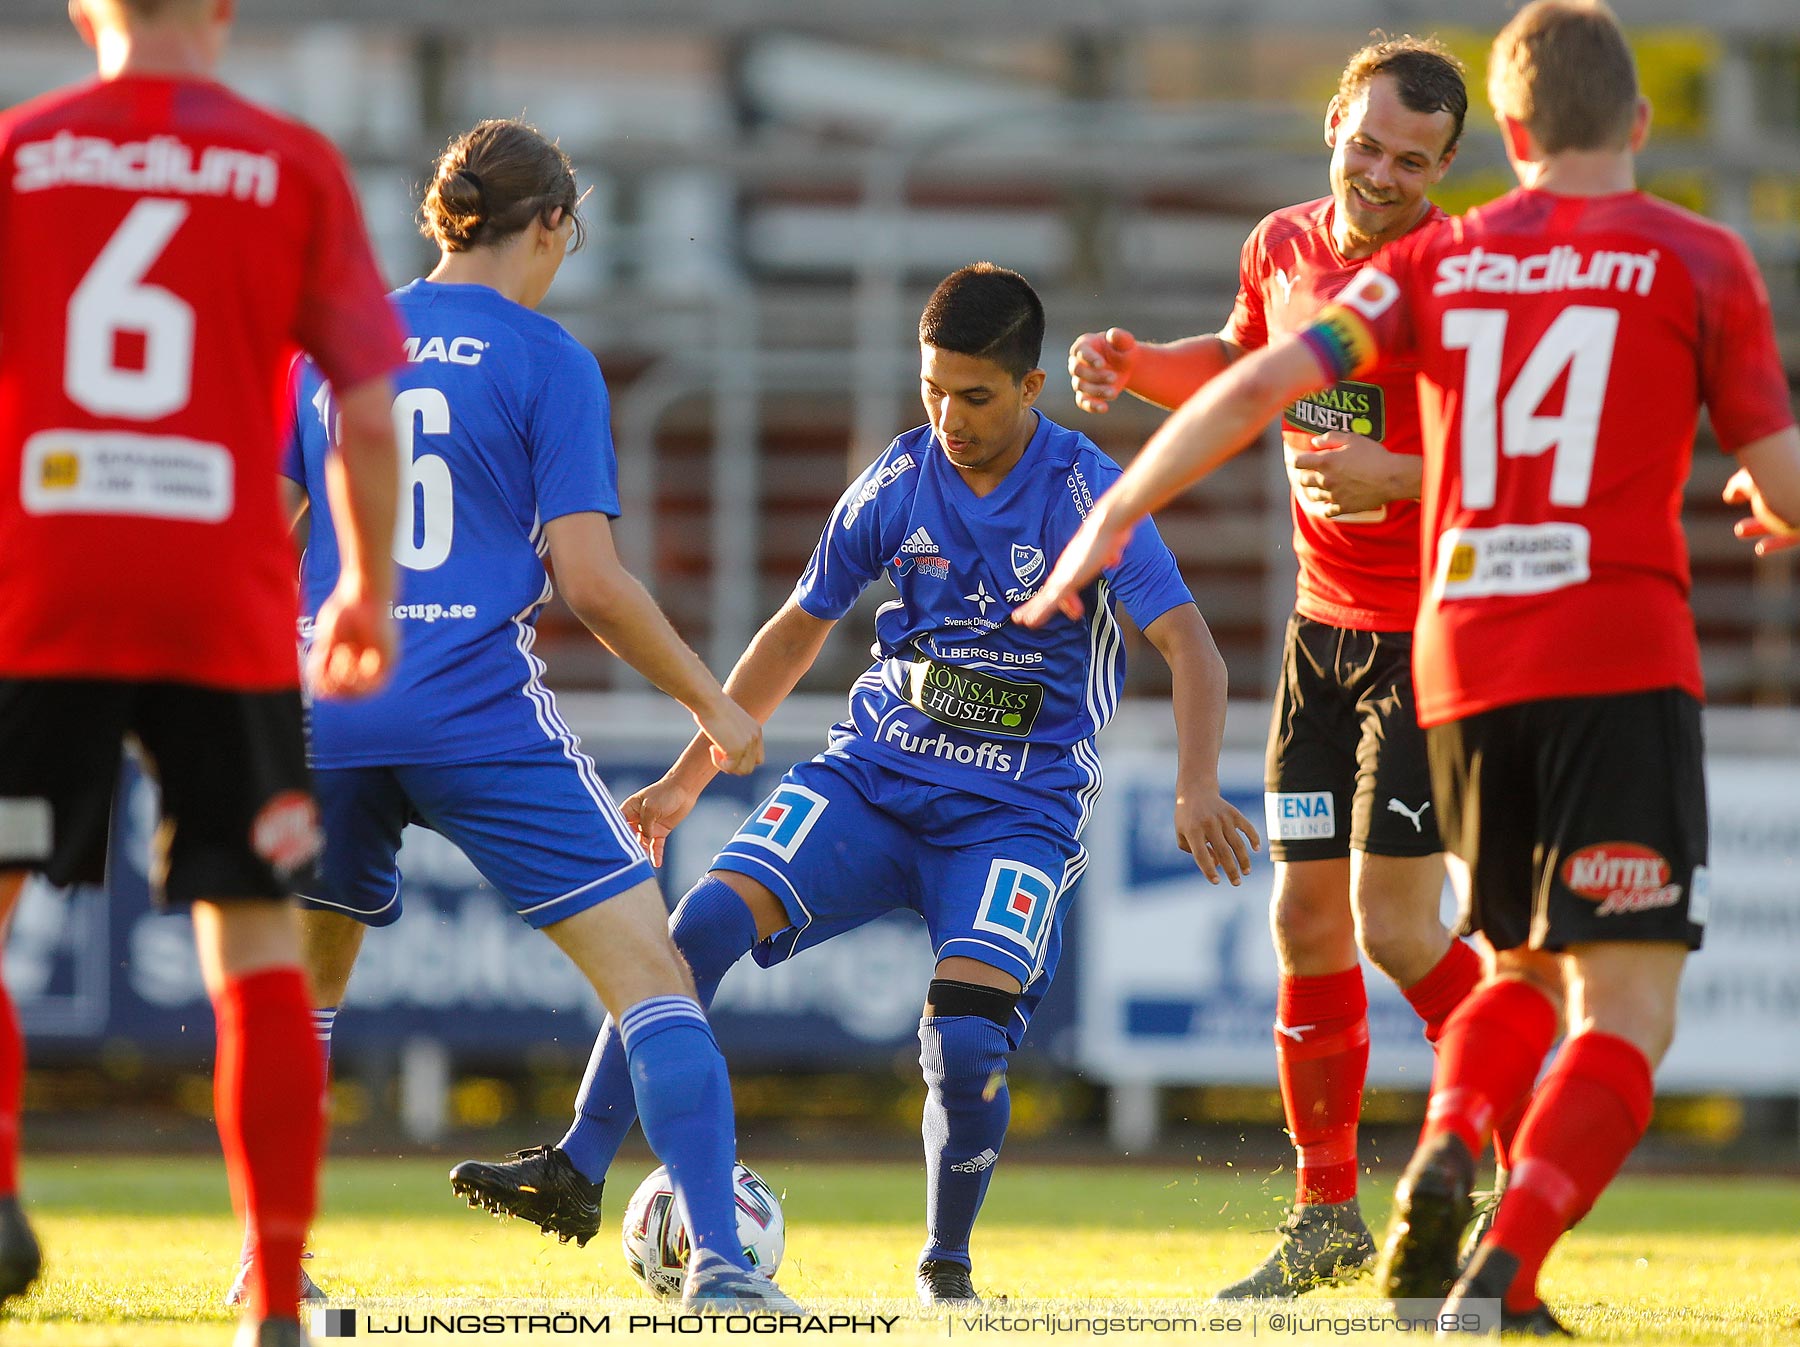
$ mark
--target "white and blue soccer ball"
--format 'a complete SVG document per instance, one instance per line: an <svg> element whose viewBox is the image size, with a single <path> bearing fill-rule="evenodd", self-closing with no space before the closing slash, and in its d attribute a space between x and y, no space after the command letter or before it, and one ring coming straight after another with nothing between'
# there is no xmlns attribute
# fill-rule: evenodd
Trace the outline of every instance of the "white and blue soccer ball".
<svg viewBox="0 0 1800 1347"><path fill-rule="evenodd" d="M673 1299L681 1296L689 1253L689 1238L677 1208L673 1188L666 1168L660 1167L642 1181L625 1209L622 1230L622 1250L631 1273L658 1299ZM735 1166L733 1184L739 1236L744 1252L753 1267L773 1277L781 1262L785 1246L785 1220L779 1200L764 1180L741 1162Z"/></svg>

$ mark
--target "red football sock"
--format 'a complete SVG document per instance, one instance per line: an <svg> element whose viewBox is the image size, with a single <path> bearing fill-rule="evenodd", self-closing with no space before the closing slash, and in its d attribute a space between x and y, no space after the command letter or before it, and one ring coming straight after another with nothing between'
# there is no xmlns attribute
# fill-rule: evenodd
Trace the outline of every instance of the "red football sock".
<svg viewBox="0 0 1800 1347"><path fill-rule="evenodd" d="M1445 954L1425 975L1411 986L1403 989L1403 994L1424 1022L1424 1033L1428 1043L1437 1044L1450 1013L1481 983L1483 975L1482 961L1473 948L1462 940L1453 940Z"/></svg>
<svg viewBox="0 0 1800 1347"><path fill-rule="evenodd" d="M17 1189L17 1162L24 1065L24 1041L13 1005L4 985L0 982L0 1197L16 1195Z"/></svg>
<svg viewBox="0 0 1800 1347"><path fill-rule="evenodd" d="M1558 1025L1557 1010L1543 993L1524 981L1505 979L1482 985L1450 1017L1436 1046L1437 1064L1421 1144L1446 1131L1457 1135L1479 1157L1497 1120L1510 1114L1531 1090L1544 1059L1554 1041Z"/></svg>
<svg viewBox="0 0 1800 1347"><path fill-rule="evenodd" d="M1492 1138L1498 1170L1510 1172L1517 1134L1531 1100L1529 1093L1506 1117L1496 1122Z"/></svg>
<svg viewBox="0 0 1800 1347"><path fill-rule="evenodd" d="M252 1318L294 1317L298 1314L300 1254L316 1204L317 1171L323 1131L323 1070L304 981L297 967L270 968L227 983L215 1002L218 1038L214 1093L218 1127L236 1208L253 1234L257 1254L247 1289L247 1311Z"/></svg>
<svg viewBox="0 0 1800 1347"><path fill-rule="evenodd" d="M1359 966L1324 976L1283 976L1280 981L1275 1037L1279 1080L1287 1124L1298 1154L1297 1203L1334 1203L1357 1196L1357 1129L1369 1051L1366 994Z"/></svg>
<svg viewBox="0 0 1800 1347"><path fill-rule="evenodd" d="M1535 1286L1542 1264L1557 1239L1592 1206L1616 1174L1646 1129L1652 1110L1653 1086L1651 1063L1638 1048L1620 1037L1593 1031L1570 1039L1531 1101L1516 1139L1511 1177L1488 1240L1519 1259L1519 1269L1504 1298L1508 1310L1527 1311L1540 1302Z"/></svg>

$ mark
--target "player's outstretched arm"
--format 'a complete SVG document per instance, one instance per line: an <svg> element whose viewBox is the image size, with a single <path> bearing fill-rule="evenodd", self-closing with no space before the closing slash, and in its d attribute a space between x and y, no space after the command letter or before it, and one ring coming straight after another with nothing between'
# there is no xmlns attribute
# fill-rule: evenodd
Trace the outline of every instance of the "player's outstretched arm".
<svg viewBox="0 0 1800 1347"><path fill-rule="evenodd" d="M341 561L339 581L316 614L307 681L317 696L364 696L378 689L390 672L395 648L391 609L396 584L391 553L397 505L398 466L391 410L392 390L385 374L348 389L338 396L339 441L328 448L324 467L327 492L337 532Z"/></svg>
<svg viewBox="0 0 1800 1347"><path fill-rule="evenodd" d="M1240 348L1216 334L1201 335L1167 343L1140 343L1128 330L1117 328L1082 334L1070 347L1068 367L1077 406L1093 414L1105 413L1122 392L1127 392L1164 409L1178 406L1243 353Z"/></svg>
<svg viewBox="0 0 1800 1347"><path fill-rule="evenodd" d="M1309 347L1296 337L1247 356L1204 387L1160 427L1121 478L1103 495L1037 595L1013 614L1013 619L1029 627L1040 627L1059 612L1074 617L1082 612L1081 590L1118 557L1138 522L1242 450L1289 401L1333 382Z"/></svg>
<svg viewBox="0 0 1800 1347"><path fill-rule="evenodd" d="M726 681L725 691L759 723L765 723L816 659L835 621L809 615L792 597L753 638ZM656 865L661 866L665 838L686 816L717 769L702 736L697 736L660 780L627 798L621 810Z"/></svg>
<svg viewBox="0 0 1800 1347"><path fill-rule="evenodd" d="M1766 555L1800 545L1800 430L1792 426L1744 447L1735 454L1740 465L1723 492L1726 503L1746 506L1751 514L1733 527L1737 537L1756 540L1755 549L1758 555Z"/></svg>
<svg viewBox="0 0 1800 1347"><path fill-rule="evenodd" d="M1256 827L1221 795L1218 776L1227 700L1227 669L1203 618L1193 604L1180 604L1150 623L1144 633L1169 665L1172 675L1172 699L1178 746L1175 828L1179 847L1192 855L1209 882L1218 884L1221 873L1235 887L1250 870L1251 852L1261 847Z"/></svg>
<svg viewBox="0 0 1800 1347"><path fill-rule="evenodd" d="M572 611L606 647L692 714L708 747L709 758L718 768L736 774L747 774L763 761L761 724L731 700L699 657L685 644L640 582L626 570L616 553L608 517L596 512L580 512L554 518L545 525L545 534L558 585Z"/></svg>
<svg viewBox="0 0 1800 1347"><path fill-rule="evenodd" d="M1367 436L1333 431L1312 438L1314 452L1295 455L1292 461L1295 484L1328 518L1374 510L1394 501L1420 498L1423 460L1420 455L1394 453Z"/></svg>

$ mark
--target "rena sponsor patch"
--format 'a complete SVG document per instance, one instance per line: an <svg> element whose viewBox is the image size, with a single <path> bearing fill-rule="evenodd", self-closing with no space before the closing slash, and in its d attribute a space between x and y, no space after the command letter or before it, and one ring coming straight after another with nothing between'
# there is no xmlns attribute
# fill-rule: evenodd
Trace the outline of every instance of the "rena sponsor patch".
<svg viewBox="0 0 1800 1347"><path fill-rule="evenodd" d="M255 852L280 876L290 876L297 873L318 855L323 843L316 804L308 793L296 790L279 793L265 804L251 824L251 841Z"/></svg>
<svg viewBox="0 0 1800 1347"><path fill-rule="evenodd" d="M1044 872L1021 862L997 858L991 864L982 901L973 924L975 928L1000 934L1027 946L1035 952L1039 947L1055 902L1056 886Z"/></svg>
<svg viewBox="0 0 1800 1347"><path fill-rule="evenodd" d="M791 861L813 827L821 816L828 802L825 797L796 784L784 783L741 826L733 840L766 848Z"/></svg>
<svg viewBox="0 0 1800 1347"><path fill-rule="evenodd" d="M1330 791L1315 792L1265 792L1265 808L1267 831L1271 838L1278 840L1330 839L1337 835L1334 798Z"/></svg>
<svg viewBox="0 0 1800 1347"><path fill-rule="evenodd" d="M1673 870L1666 858L1650 847L1630 842L1605 842L1584 847L1567 856L1559 870L1560 881L1575 895L1598 904L1597 915L1602 917L1672 907L1682 899L1682 885L1672 882Z"/></svg>

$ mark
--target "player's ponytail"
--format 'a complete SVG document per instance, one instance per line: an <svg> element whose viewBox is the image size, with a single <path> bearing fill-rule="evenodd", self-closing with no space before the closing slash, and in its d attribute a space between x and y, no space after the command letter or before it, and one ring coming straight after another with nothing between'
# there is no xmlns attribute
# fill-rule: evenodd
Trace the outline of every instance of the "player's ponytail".
<svg viewBox="0 0 1800 1347"><path fill-rule="evenodd" d="M579 247L586 233L577 210L579 200L572 163L564 151L530 125L518 120L487 120L453 139L440 156L419 212L421 233L448 253L501 243L537 219L550 226L552 214L560 209L575 219L575 247Z"/></svg>

